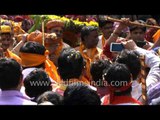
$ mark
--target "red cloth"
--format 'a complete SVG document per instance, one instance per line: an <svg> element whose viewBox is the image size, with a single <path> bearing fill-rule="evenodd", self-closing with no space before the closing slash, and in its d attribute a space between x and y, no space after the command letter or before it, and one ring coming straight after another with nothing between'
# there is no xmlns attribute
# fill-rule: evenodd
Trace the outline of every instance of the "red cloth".
<svg viewBox="0 0 160 120"><path fill-rule="evenodd" d="M114 100L109 104L120 104L127 103L131 103L139 105L142 105L142 103L133 98L129 96L114 96ZM103 100L102 105L108 105L108 101L109 97L105 96L104 101Z"/></svg>
<svg viewBox="0 0 160 120"><path fill-rule="evenodd" d="M156 33L158 29L152 28L151 28L147 30L145 34L145 39L150 42L154 42L153 41L152 38L153 40L152 36Z"/></svg>
<svg viewBox="0 0 160 120"><path fill-rule="evenodd" d="M103 54L107 56L108 58L112 60L113 56L112 58L112 52L110 52L110 45L106 44L105 44L103 48Z"/></svg>

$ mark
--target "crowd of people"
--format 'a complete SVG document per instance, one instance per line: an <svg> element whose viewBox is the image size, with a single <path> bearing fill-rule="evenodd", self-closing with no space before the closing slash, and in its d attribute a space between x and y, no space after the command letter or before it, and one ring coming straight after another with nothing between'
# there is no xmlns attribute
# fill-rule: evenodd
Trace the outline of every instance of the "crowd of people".
<svg viewBox="0 0 160 120"><path fill-rule="evenodd" d="M122 21L120 22L106 19L106 15L65 15L59 16L55 19L48 19L47 21L40 23L40 27L35 27L36 21L29 15L0 15L0 105L159 105L160 103L160 30L155 27L148 27L145 25L159 26L158 20L151 15L142 16L130 15L111 15L109 16ZM76 20L80 23L84 23L82 27L77 27L78 30L68 32L66 28L66 23L60 17L64 19ZM113 42L123 46L122 51L112 51L111 48ZM92 21L96 22L98 26L85 23ZM74 44L75 40L78 40L78 44ZM131 22L138 23L133 25Z"/></svg>

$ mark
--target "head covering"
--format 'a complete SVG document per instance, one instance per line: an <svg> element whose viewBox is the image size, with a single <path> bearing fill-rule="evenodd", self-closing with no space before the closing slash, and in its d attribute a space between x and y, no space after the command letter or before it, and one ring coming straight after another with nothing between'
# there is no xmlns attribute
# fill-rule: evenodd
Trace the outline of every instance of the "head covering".
<svg viewBox="0 0 160 120"><path fill-rule="evenodd" d="M6 25L2 25L0 31L0 33L11 33L12 31L10 26Z"/></svg>
<svg viewBox="0 0 160 120"><path fill-rule="evenodd" d="M50 20L52 21L48 21L46 25L47 30L48 29L56 27L64 27L64 22L60 20Z"/></svg>
<svg viewBox="0 0 160 120"><path fill-rule="evenodd" d="M49 52L50 51L46 50L44 55L37 54L33 53L28 53L20 52L20 56L22 60L21 66L22 65L24 67L32 67L37 66L43 63L47 60L47 55L48 57Z"/></svg>
<svg viewBox="0 0 160 120"><path fill-rule="evenodd" d="M20 15L16 16L15 16L14 20L15 22L19 22L23 21L24 17L23 19L23 16L18 16Z"/></svg>
<svg viewBox="0 0 160 120"><path fill-rule="evenodd" d="M6 15L0 15L1 18L4 19L8 19L8 16Z"/></svg>
<svg viewBox="0 0 160 120"><path fill-rule="evenodd" d="M33 31L35 32L31 32L27 37L27 41L34 41L39 43L42 44L42 33L39 31Z"/></svg>

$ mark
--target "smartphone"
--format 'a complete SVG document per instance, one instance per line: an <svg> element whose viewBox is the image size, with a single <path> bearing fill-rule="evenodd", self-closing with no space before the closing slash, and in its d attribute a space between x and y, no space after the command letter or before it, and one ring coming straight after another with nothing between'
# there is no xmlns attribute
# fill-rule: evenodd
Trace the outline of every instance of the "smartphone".
<svg viewBox="0 0 160 120"><path fill-rule="evenodd" d="M121 52L124 48L123 44L121 43L111 43L110 48L110 52Z"/></svg>

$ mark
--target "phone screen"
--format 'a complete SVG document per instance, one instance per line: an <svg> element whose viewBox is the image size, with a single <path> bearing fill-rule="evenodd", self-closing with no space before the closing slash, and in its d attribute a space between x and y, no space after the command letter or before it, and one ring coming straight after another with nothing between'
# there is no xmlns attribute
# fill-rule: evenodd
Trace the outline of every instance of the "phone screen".
<svg viewBox="0 0 160 120"><path fill-rule="evenodd" d="M112 52L119 52L123 50L124 48L124 46L120 43L111 43L110 50Z"/></svg>

